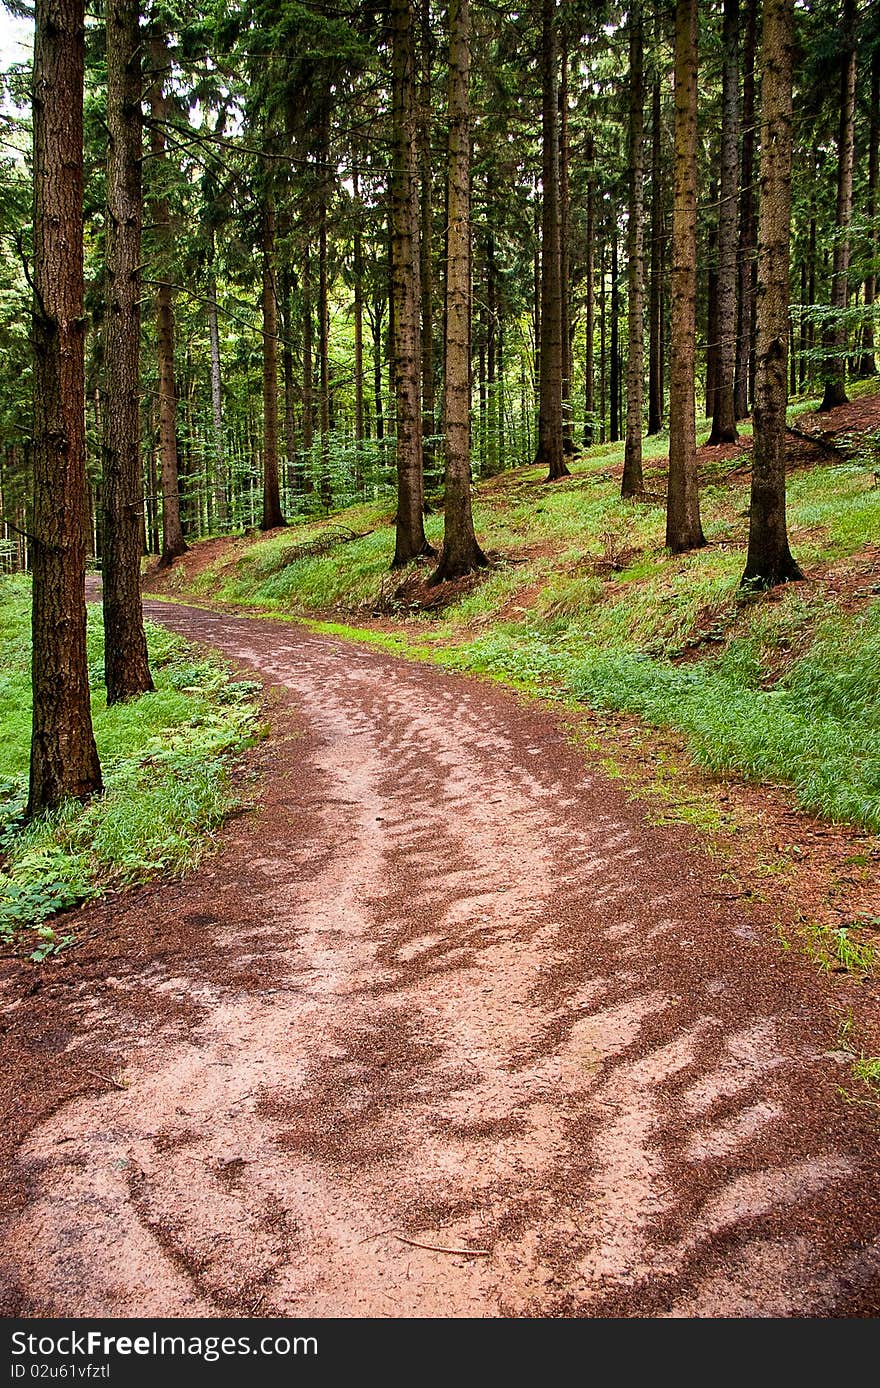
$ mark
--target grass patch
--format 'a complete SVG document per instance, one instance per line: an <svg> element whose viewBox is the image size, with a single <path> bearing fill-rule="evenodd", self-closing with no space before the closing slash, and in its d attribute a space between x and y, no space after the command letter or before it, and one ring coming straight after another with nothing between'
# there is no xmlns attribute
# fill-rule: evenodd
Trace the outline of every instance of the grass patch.
<svg viewBox="0 0 880 1388"><path fill-rule="evenodd" d="M572 476L550 486L539 468L524 466L490 480L474 492L475 525L484 549L504 559L443 612L422 612L377 631L367 617L388 577L394 537L386 500L263 538L237 542L234 564L227 557L202 570L189 591L221 601L334 624L314 628L379 644L391 651L508 683L539 697L635 716L648 725L682 733L693 761L710 772L790 787L795 803L830 820L880 831L880 594L865 585L858 601L842 607L820 580L755 597L740 591L747 535L748 453L705 458L701 503L707 546L690 554L671 556L664 545L665 437L644 441L649 500L633 504L619 496L623 444L600 445L572 463ZM845 441L852 457L793 469L789 482L788 509L792 548L809 575L830 562L848 564L880 542L880 489L875 484L877 437L867 434ZM293 557L296 546L319 540L323 529L342 524L367 535L313 557ZM439 543L443 519L428 517L429 537ZM816 407L812 399L793 401L792 418ZM698 821L701 811L691 805L685 812Z"/></svg>
<svg viewBox="0 0 880 1388"><path fill-rule="evenodd" d="M824 972L844 973L864 978L873 972L877 956L876 947L871 941L860 939L859 932L870 926L876 927L876 922L864 921L856 921L836 927L813 922L803 926L808 954Z"/></svg>
<svg viewBox="0 0 880 1388"><path fill-rule="evenodd" d="M156 692L107 709L102 689L103 635L100 608L89 607L88 646L94 727L106 792L84 804L73 801L31 822L24 821L30 739L29 628L29 585L21 577L0 580L0 632L5 656L0 686L0 711L5 733L0 755L0 939L8 944L20 931L33 932L33 958L40 958L71 941L47 922L59 911L156 874L179 875L197 863L216 829L239 800L227 769L230 754L242 749L255 735L259 684L232 679L219 660L198 657L181 638L148 623L147 634Z"/></svg>

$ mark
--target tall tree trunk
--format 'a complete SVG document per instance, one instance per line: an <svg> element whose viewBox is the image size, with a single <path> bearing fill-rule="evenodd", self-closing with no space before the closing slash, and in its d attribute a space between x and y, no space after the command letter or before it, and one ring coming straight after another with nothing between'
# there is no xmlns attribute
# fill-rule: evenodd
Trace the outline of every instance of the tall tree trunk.
<svg viewBox="0 0 880 1388"><path fill-rule="evenodd" d="M585 289L586 297L584 401L585 416L583 440L585 449L591 447L595 438L595 366L594 361L595 307L595 177L593 165L594 155L594 137L589 133L586 138L585 157L588 169L586 197L586 234Z"/></svg>
<svg viewBox="0 0 880 1388"><path fill-rule="evenodd" d="M362 482L362 455L361 448L365 435L364 412L363 321L364 314L363 291L364 268L363 257L363 245L360 227L361 206L358 169L356 165L353 171L353 193L355 205L355 219L356 227L353 240L354 301L355 430L355 438L357 445L356 482L359 487Z"/></svg>
<svg viewBox="0 0 880 1388"><path fill-rule="evenodd" d="M494 236L489 232L486 241L486 292L487 314L487 382L488 404L488 434L487 471L491 476L499 472L499 431L498 354L499 343L498 322L497 283ZM487 199L491 207L493 191L490 186Z"/></svg>
<svg viewBox="0 0 880 1388"><path fill-rule="evenodd" d="M212 275L209 284L207 305L210 349L210 371L214 460L214 478L217 518L221 530L225 530L229 523L226 480L226 454L223 423L221 362L216 278Z"/></svg>
<svg viewBox="0 0 880 1388"><path fill-rule="evenodd" d="M629 145L630 177L627 244L628 316L627 407L625 453L621 493L625 497L639 496L644 490L642 468L644 318L643 209L644 187L644 111L643 14L640 0L635 0L629 11Z"/></svg>
<svg viewBox="0 0 880 1388"><path fill-rule="evenodd" d="M794 0L764 0L762 55L762 132L756 351L756 388L748 555L742 582L746 586L768 587L803 576L790 552L786 524L785 467L784 453L787 397L786 357L789 327L789 277L791 194L792 118L792 62L794 42Z"/></svg>
<svg viewBox="0 0 880 1388"><path fill-rule="evenodd" d="M283 384L284 438L287 484L295 493L298 489L299 483L296 462L296 390L294 376L294 355L293 274L286 264L279 274L280 303L279 308L282 337L282 378Z"/></svg>
<svg viewBox="0 0 880 1388"><path fill-rule="evenodd" d="M868 145L868 189L867 212L869 228L867 240L870 268L864 282L864 295L865 315L862 342L861 376L871 376L876 373L875 340L873 321L873 306L876 300L878 241L877 225L878 159L880 152L880 51L875 50L872 57L871 72Z"/></svg>
<svg viewBox="0 0 880 1388"><path fill-rule="evenodd" d="M103 523L102 575L105 640L105 677L108 705L153 690L145 638L140 587L140 564L142 549L143 487L140 460L140 326L142 195L142 109L141 42L138 0L108 0L106 11L108 157L107 188L106 314L104 324L104 352L108 406L105 412L102 478Z"/></svg>
<svg viewBox="0 0 880 1388"><path fill-rule="evenodd" d="M560 296L562 363L562 422L564 455L571 456L575 451L573 431L572 390L572 345L570 304L571 282L570 147L568 97L568 49L563 45L560 67L559 98L559 171L560 187L559 210L560 240Z"/></svg>
<svg viewBox="0 0 880 1388"><path fill-rule="evenodd" d="M397 502L394 568L430 552L423 525L424 495L422 423L420 408L421 369L419 192L416 161L417 119L414 96L415 72L413 30L413 0L391 0L392 38L392 102L391 243L393 362L397 425Z"/></svg>
<svg viewBox="0 0 880 1388"><path fill-rule="evenodd" d="M674 202L672 244L671 341L669 421L670 434L666 542L672 552L681 552L705 544L700 518L695 429L696 249L697 50L697 0L677 0L675 39L675 93Z"/></svg>
<svg viewBox="0 0 880 1388"><path fill-rule="evenodd" d="M621 362L619 337L620 313L618 230L616 215L616 209L612 209L611 236L611 292L610 297L611 311L610 334L610 378L609 382L610 402L610 425L609 438L612 443L620 440L621 386Z"/></svg>
<svg viewBox="0 0 880 1388"><path fill-rule="evenodd" d="M737 439L735 399L737 242L737 194L739 127L739 0L724 0L723 35L724 58L722 92L721 162L718 237L717 332L719 344L718 375L712 429L709 442L713 444L733 442Z"/></svg>
<svg viewBox="0 0 880 1388"><path fill-rule="evenodd" d="M563 357L562 334L558 104L559 84L556 27L556 0L542 0L542 187L539 404L538 443L534 463L548 467L548 480L555 480L570 475L564 457L562 415L562 385Z"/></svg>
<svg viewBox="0 0 880 1388"><path fill-rule="evenodd" d="M32 662L33 709L28 815L54 807L67 797L83 798L102 789L101 773L92 729L86 646L85 575L88 515L85 462L84 301L83 264L83 139L84 13L82 0L37 0L34 63L33 130L34 236L33 381L33 555Z"/></svg>
<svg viewBox="0 0 880 1388"><path fill-rule="evenodd" d="M471 506L470 347L470 129L469 104L470 42L469 0L450 0L449 8L448 163L448 203L444 425L446 451L443 547L440 562L431 582L457 578L486 564L486 559L476 540Z"/></svg>
<svg viewBox="0 0 880 1388"><path fill-rule="evenodd" d="M313 387L313 315L310 247L306 238L302 262L302 313L303 317L302 340L302 429L305 458L304 463L306 472L305 491L311 491L311 454L314 438Z"/></svg>
<svg viewBox="0 0 880 1388"><path fill-rule="evenodd" d="M607 392L607 299L606 276L606 248L603 234L599 252L600 272L600 363L599 384L600 410L599 408L600 442L604 443L607 439L606 424Z"/></svg>
<svg viewBox="0 0 880 1388"><path fill-rule="evenodd" d="M384 440L384 416L382 383L383 373L382 348L382 322L384 315L383 301L379 297L374 297L369 317L371 326L373 367L373 389L375 413L376 437L378 443Z"/></svg>
<svg viewBox="0 0 880 1388"><path fill-rule="evenodd" d="M719 353L718 332L718 243L717 226L713 225L709 231L707 240L706 293L707 314L706 325L706 336L705 418L711 418L714 414L718 383ZM716 203L717 187L713 179L709 194L710 203Z"/></svg>
<svg viewBox="0 0 880 1388"><path fill-rule="evenodd" d="M662 163L661 154L661 85L659 73L655 73L652 90L651 218L649 341L649 393L647 434L653 435L661 431L663 418L662 359L662 290L664 223L661 178Z"/></svg>
<svg viewBox="0 0 880 1388"><path fill-rule="evenodd" d="M423 434L423 467L432 467L434 462L434 436L436 432L436 404L434 346L434 299L432 242L433 214L433 165L431 145L431 114L432 106L431 71L433 52L430 0L420 0L421 62L420 66L419 119L420 273L421 281L421 362Z"/></svg>
<svg viewBox="0 0 880 1388"><path fill-rule="evenodd" d="M825 385L820 410L826 410L848 402L845 386L848 333L845 318L848 301L848 283L850 256L850 225L852 213L856 74L856 24L857 0L843 0L842 19L842 42L838 147L837 195L831 305L834 314L823 341L825 356L824 373Z"/></svg>
<svg viewBox="0 0 880 1388"><path fill-rule="evenodd" d="M280 496L278 433L278 312L275 265L275 213L270 197L267 193L263 212L262 247L262 359L263 428L262 507L261 529L265 531L285 525Z"/></svg>
<svg viewBox="0 0 880 1388"><path fill-rule="evenodd" d="M752 330L754 310L755 202L753 183L755 172L755 62L757 39L757 18L758 0L745 0L745 22L742 53L742 141L740 174L738 299L737 304L737 351L734 386L736 419L745 419L749 415L752 350Z"/></svg>
<svg viewBox="0 0 880 1388"><path fill-rule="evenodd" d="M328 510L332 500L332 487L330 473L330 389L329 366L329 296L327 230L327 207L326 190L322 177L322 182L319 200L319 283L318 306L320 380L319 401L319 425L321 460L320 493L322 503ZM322 139L322 163L326 165L328 154L326 142Z"/></svg>
<svg viewBox="0 0 880 1388"><path fill-rule="evenodd" d="M159 250L160 264L156 294L159 415L159 445L163 519L162 551L158 567L167 567L187 549L182 526L178 466L177 420L177 395L175 379L175 325L169 261L174 253L168 199L161 190L163 173L167 163L165 129L169 114L169 104L165 91L165 77L170 64L164 32L159 22L153 23L150 40L151 81L150 86L151 154L156 170L157 190L151 199L151 214Z"/></svg>

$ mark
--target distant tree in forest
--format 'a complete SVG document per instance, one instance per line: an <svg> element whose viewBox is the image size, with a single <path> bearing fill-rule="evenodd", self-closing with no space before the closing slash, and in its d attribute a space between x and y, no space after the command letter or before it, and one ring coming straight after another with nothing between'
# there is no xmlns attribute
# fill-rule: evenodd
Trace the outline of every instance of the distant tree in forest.
<svg viewBox="0 0 880 1388"><path fill-rule="evenodd" d="M86 647L85 581L87 518L84 364L83 179L84 0L37 0L33 93L33 170L34 194L33 339L34 352L32 542L33 585L32 656L33 711L28 814L52 808L68 797L83 798L102 789L101 772L92 728Z"/></svg>

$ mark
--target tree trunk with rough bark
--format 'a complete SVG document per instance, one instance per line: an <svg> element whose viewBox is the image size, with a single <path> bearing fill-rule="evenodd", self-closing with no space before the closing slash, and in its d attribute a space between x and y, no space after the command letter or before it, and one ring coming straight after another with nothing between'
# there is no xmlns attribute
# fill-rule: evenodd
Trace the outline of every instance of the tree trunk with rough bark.
<svg viewBox="0 0 880 1388"><path fill-rule="evenodd" d="M548 481L556 480L569 475L564 456L562 408L562 335L558 105L559 83L556 26L556 0L542 0L542 186L540 308L540 356L538 442L534 463L548 468Z"/></svg>
<svg viewBox="0 0 880 1388"><path fill-rule="evenodd" d="M837 173L837 193L831 299L831 307L835 315L823 336L823 346L825 354L823 398L819 408L824 411L849 402L845 387L848 332L844 317L848 303L848 283L850 256L850 225L852 216L856 77L856 24L857 0L843 0L842 15L842 41Z"/></svg>
<svg viewBox="0 0 880 1388"><path fill-rule="evenodd" d="M764 0L762 55L762 140L760 193L756 353L756 383L748 555L742 582L747 587L768 587L803 576L789 549L786 520L785 447L787 392L787 349L789 330L789 275L791 200L792 106L792 65L794 42L794 0Z"/></svg>
<svg viewBox="0 0 880 1388"><path fill-rule="evenodd" d="M443 549L432 583L455 578L486 565L486 559L476 539L471 506L470 345L470 129L469 105L470 33L469 0L450 0L449 10L448 151L448 205L444 425L446 454Z"/></svg>
<svg viewBox="0 0 880 1388"><path fill-rule="evenodd" d="M414 95L415 74L412 0L391 0L392 42L392 96L391 249L393 371L397 421L397 501L394 567L398 567L432 551L424 532L423 442L421 412L421 366L419 193L417 171L417 118Z"/></svg>
<svg viewBox="0 0 880 1388"><path fill-rule="evenodd" d="M432 467L434 463L434 436L436 432L436 399L434 349L434 259L432 252L433 203L434 199L431 140L431 121L432 103L431 72L433 53L430 0L420 0L421 53L419 103L419 184L421 311L421 358L423 437L423 467Z"/></svg>
<svg viewBox="0 0 880 1388"><path fill-rule="evenodd" d="M103 789L92 726L86 645L85 577L88 511L85 465L84 288L83 263L83 141L84 13L82 0L37 0L33 89L34 268L33 346L32 653L33 708L28 815L56 807L67 797L84 798Z"/></svg>
<svg viewBox="0 0 880 1388"><path fill-rule="evenodd" d="M562 367L562 410L563 452L568 457L575 453L573 430L572 391L572 371L573 361L570 306L571 282L571 242L572 224L571 215L568 77L568 50L563 46L561 57L559 91L559 158L560 292Z"/></svg>
<svg viewBox="0 0 880 1388"><path fill-rule="evenodd" d="M737 194L739 127L739 0L724 0L723 29L724 62L723 66L720 193L718 232L717 328L718 346L718 371L710 443L715 444L737 441L735 402L737 236Z"/></svg>
<svg viewBox="0 0 880 1388"><path fill-rule="evenodd" d="M177 430L177 394L175 376L175 328L171 278L168 264L173 253L172 233L168 200L161 188L167 162L165 128L169 115L169 104L165 90L165 79L170 63L165 37L159 22L154 22L149 44L151 71L150 93L151 155L156 169L157 189L151 200L151 214L160 257L160 267L156 292L159 423L160 484L162 493L163 533L159 568L167 567L188 549L183 533L179 481Z"/></svg>
<svg viewBox="0 0 880 1388"><path fill-rule="evenodd" d="M675 36L674 205L672 239L671 322L669 417L670 440L667 503L666 545L675 553L688 550L705 544L700 517L696 454L695 407L696 275L697 253L696 163L697 143L697 0L677 0Z"/></svg>
<svg viewBox="0 0 880 1388"><path fill-rule="evenodd" d="M319 488L322 503L328 511L332 503L332 488L330 472L330 383L329 360L329 291L327 225L327 201L326 188L322 180L319 202L319 291L318 295L319 397L319 431L321 460ZM329 154L326 140L322 139L321 163L325 165Z"/></svg>
<svg viewBox="0 0 880 1388"><path fill-rule="evenodd" d="M880 150L880 52L875 50L872 58L871 73L868 145L868 184L867 215L869 227L867 240L870 259L870 268L864 282L865 321L863 330L860 372L863 377L876 375L875 338L873 322L873 308L877 293L877 276L876 267L878 252L877 213L878 169Z"/></svg>
<svg viewBox="0 0 880 1388"><path fill-rule="evenodd" d="M357 473L356 481L359 486L362 480L362 458L361 449L365 436L364 409L363 322L364 316L363 287L363 241L360 226L362 208L359 183L359 172L356 164L353 170L353 186L355 225L353 241L353 260L354 282L353 300L354 318L355 418L355 439L358 446L356 467Z"/></svg>
<svg viewBox="0 0 880 1388"><path fill-rule="evenodd" d="M586 299L584 401L585 418L583 440L585 449L591 447L594 441L596 432L595 409L595 354L594 345L595 323L595 176L593 168L594 152L594 142L592 134L586 136L585 157L588 169L586 196L586 254L584 279Z"/></svg>
<svg viewBox="0 0 880 1388"><path fill-rule="evenodd" d="M216 511L220 529L225 530L229 523L226 477L226 454L223 424L222 381L216 278L212 275L209 283L207 311L209 331L213 442L214 454L214 478Z"/></svg>
<svg viewBox="0 0 880 1388"><path fill-rule="evenodd" d="M629 150L630 172L627 244L628 316L627 408L625 450L621 495L626 498L641 495L644 489L642 465L644 320L643 208L644 190L644 23L640 0L636 0L629 12Z"/></svg>
<svg viewBox="0 0 880 1388"><path fill-rule="evenodd" d="M310 248L306 240L302 262L302 424L303 446L305 456L304 465L306 475L305 490L311 492L311 454L314 438L313 383L313 316Z"/></svg>
<svg viewBox="0 0 880 1388"><path fill-rule="evenodd" d="M610 396L610 421L609 440L614 443L620 439L621 390L620 323L620 299L618 229L616 217L616 209L612 209L611 238L610 346L609 392Z"/></svg>
<svg viewBox="0 0 880 1388"><path fill-rule="evenodd" d="M652 91L651 215L649 342L649 392L647 433L652 436L662 429L663 416L662 361L662 288L664 227L662 189L661 110L661 86L659 74L654 76Z"/></svg>
<svg viewBox="0 0 880 1388"><path fill-rule="evenodd" d="M265 531L285 525L280 496L278 431L278 310L275 265L275 211L268 196L263 212L262 245L262 382L263 406L263 464L262 471L263 489L261 529Z"/></svg>
<svg viewBox="0 0 880 1388"><path fill-rule="evenodd" d="M753 184L755 172L755 66L758 0L745 0L745 18L742 52L742 140L740 172L738 296L737 301L737 348L734 391L736 420L745 419L749 415L754 297L753 289L755 248L755 202Z"/></svg>
<svg viewBox="0 0 880 1388"><path fill-rule="evenodd" d="M154 689L149 666L140 588L140 564L143 545L143 486L140 453L140 327L142 194L142 74L138 0L107 0L106 15L108 164L107 183L106 311L104 323L104 354L107 407L105 411L102 468L102 576L105 641L105 680L109 705Z"/></svg>

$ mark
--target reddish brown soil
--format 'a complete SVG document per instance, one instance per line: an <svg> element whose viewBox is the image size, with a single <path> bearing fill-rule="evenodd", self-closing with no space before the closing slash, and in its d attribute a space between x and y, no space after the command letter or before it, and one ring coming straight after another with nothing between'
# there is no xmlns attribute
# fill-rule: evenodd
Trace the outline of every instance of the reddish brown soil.
<svg viewBox="0 0 880 1388"><path fill-rule="evenodd" d="M1 1304L6 1315L312 1315L326 1317L869 1317L880 1313L880 1159L877 1108L843 1100L841 1085L860 1096L835 1020L857 993L864 1018L878 1015L874 983L840 985L776 938L768 909L739 898L687 828L655 828L617 783L605 780L548 712L497 688L305 633L289 624L148 603L149 616L234 657L274 687L273 732L241 771L260 804L220 833L216 853L182 883L160 883L76 915L79 946L40 968L7 960L2 972L2 1187L6 1206Z"/></svg>

